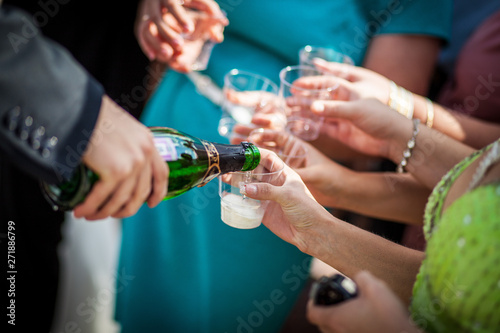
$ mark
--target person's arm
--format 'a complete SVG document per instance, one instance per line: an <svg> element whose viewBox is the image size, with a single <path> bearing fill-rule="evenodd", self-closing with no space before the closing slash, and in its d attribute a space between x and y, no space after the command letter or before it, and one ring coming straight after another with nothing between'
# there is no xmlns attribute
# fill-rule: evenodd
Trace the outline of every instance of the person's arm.
<svg viewBox="0 0 500 333"><path fill-rule="evenodd" d="M416 251L396 244L372 233L361 229L340 220L333 216L318 203L310 193L298 174L286 165L282 175L277 183L270 184L264 183L245 185L242 190L248 197L263 200L271 200L263 219L263 224L279 237L296 246L302 251L319 259L348 276L352 276L361 270L368 270L386 282L399 296L404 302L408 303L419 267L424 256L422 252ZM279 159L276 155L262 148L262 163L270 163L275 159Z"/></svg>
<svg viewBox="0 0 500 333"><path fill-rule="evenodd" d="M50 183L59 183L70 178L76 168L82 161L101 177L83 204L75 209L75 216L90 219L100 219L108 216L123 217L134 214L146 200L151 207L157 205L165 195L167 186L168 168L156 151L150 131L105 95L102 88L62 47L43 37L28 15L3 5L0 9L0 35L5 38L0 38L0 148L17 166L26 170L30 175Z"/></svg>
<svg viewBox="0 0 500 333"><path fill-rule="evenodd" d="M75 217L84 217L89 220L96 220L111 216L119 218L130 216L136 213L146 201L149 207L153 207L160 203L166 195L168 184L168 166L159 155L155 147L151 131L125 111L107 96L104 96L99 116L88 146L82 157L82 162L99 175L99 179L83 203L75 208L74 213Z"/></svg>
<svg viewBox="0 0 500 333"><path fill-rule="evenodd" d="M433 102L418 94L413 92L414 109L413 118L419 118L423 124L424 123L458 141L477 149L483 147L493 141L500 135L500 125L495 123L487 122L453 110ZM326 62L319 59L314 61L317 67L334 75L348 71L349 75L346 80L341 79L334 76L323 78L323 80L335 80L339 85L338 92L338 99L345 100L356 100L366 98L376 98L385 104L389 104L389 98L391 91L389 79L373 71L360 67L356 67L330 62ZM309 86L319 85L322 82L304 81L300 83Z"/></svg>
<svg viewBox="0 0 500 333"><path fill-rule="evenodd" d="M156 60L179 72L190 72L192 63L201 50L202 44L198 37L194 40L189 40L182 36L196 32L197 35L201 33L209 35L212 41L219 43L223 41L223 29L229 22L216 2L212 0L193 0L184 2L175 0L140 0L134 28L135 34L139 44L144 53L151 61ZM189 15L190 8L205 14L204 18L196 19Z"/></svg>
<svg viewBox="0 0 500 333"><path fill-rule="evenodd" d="M434 119L432 127L454 139L460 141L469 146L479 149L494 141L500 134L500 124L489 122L458 112L434 102L429 102L433 105L429 105L427 100L423 97L414 93L414 113L413 118L417 118L426 123L429 113L429 108L432 108L434 112Z"/></svg>
<svg viewBox="0 0 500 333"><path fill-rule="evenodd" d="M410 175L401 175L391 172L357 172L341 166L330 160L329 164L308 167L296 170L318 202L323 206L341 209L376 218L417 225L422 225L424 210L430 190Z"/></svg>
<svg viewBox="0 0 500 333"><path fill-rule="evenodd" d="M335 101L315 101L312 107L313 111L324 115L331 123L329 135L337 139L352 148L368 155L377 156L389 159L397 165L402 161L404 152L413 133L413 121L399 114L377 100L371 99L363 99L351 102ZM428 188L432 189L445 174L449 170L461 160L472 153L474 149L422 124L418 126L419 132L416 137L416 142L406 168L407 171Z"/></svg>
<svg viewBox="0 0 500 333"><path fill-rule="evenodd" d="M34 24L31 17L4 5L0 9L0 75L0 147L17 165L36 177L55 183L68 179L80 161L82 155L86 148L97 119L104 91L100 84L89 76L63 48L44 38Z"/></svg>
<svg viewBox="0 0 500 333"><path fill-rule="evenodd" d="M394 172L360 172L352 170L333 161L309 143L295 137L288 137L284 143L290 146L303 146L307 153L304 165L294 169L300 176L317 201L323 206L346 210L373 217L418 225L422 225L424 208L431 191L410 175L400 175ZM278 134L281 132L267 131L265 138L267 144L271 143L281 149L283 138Z"/></svg>
<svg viewBox="0 0 500 333"><path fill-rule="evenodd" d="M384 238L340 220L325 211L310 227L302 229L297 243L300 250L313 256L333 267L347 276L353 276L361 270L367 270L386 282L405 304L409 304L413 286L422 261L424 257L424 253L394 243Z"/></svg>
<svg viewBox="0 0 500 333"><path fill-rule="evenodd" d="M398 34L385 34L375 36L371 41L364 60L363 67L373 71L390 79L409 90L423 95L427 94L442 41L440 39L429 36L425 36ZM314 142L315 146L319 148L328 155L338 160L348 160L359 155L338 142L330 140L327 136L324 135Z"/></svg>
<svg viewBox="0 0 500 333"><path fill-rule="evenodd" d="M439 132L429 128L423 124L418 125L419 130L411 156L405 169L423 184L430 189L434 187L439 181L452 167L476 150ZM392 141L388 156L394 163L399 164L403 158L403 153L407 148L413 129L406 127L407 134L395 137Z"/></svg>

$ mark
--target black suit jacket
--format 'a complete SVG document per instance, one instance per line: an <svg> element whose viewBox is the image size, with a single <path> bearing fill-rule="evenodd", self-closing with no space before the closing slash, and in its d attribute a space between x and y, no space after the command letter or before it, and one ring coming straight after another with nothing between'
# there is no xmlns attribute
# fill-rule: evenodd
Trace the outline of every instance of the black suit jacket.
<svg viewBox="0 0 500 333"><path fill-rule="evenodd" d="M19 10L3 5L0 9L0 146L1 158L7 158L32 175L49 182L55 183L69 178L80 161L96 122L104 92L100 84L87 73L64 48L42 36L33 21L33 17Z"/></svg>

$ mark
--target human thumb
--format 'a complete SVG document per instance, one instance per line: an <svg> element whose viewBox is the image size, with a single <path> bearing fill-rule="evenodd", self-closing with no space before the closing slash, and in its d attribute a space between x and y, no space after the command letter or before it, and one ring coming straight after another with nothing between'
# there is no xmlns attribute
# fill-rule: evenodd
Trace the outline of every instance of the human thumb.
<svg viewBox="0 0 500 333"><path fill-rule="evenodd" d="M353 279L360 291L366 293L364 294L376 293L380 290L385 288L385 283L377 278L368 271L361 271L354 276Z"/></svg>
<svg viewBox="0 0 500 333"><path fill-rule="evenodd" d="M276 187L268 183L251 183L240 186L240 193L250 198L258 200L270 200L277 201L277 191Z"/></svg>

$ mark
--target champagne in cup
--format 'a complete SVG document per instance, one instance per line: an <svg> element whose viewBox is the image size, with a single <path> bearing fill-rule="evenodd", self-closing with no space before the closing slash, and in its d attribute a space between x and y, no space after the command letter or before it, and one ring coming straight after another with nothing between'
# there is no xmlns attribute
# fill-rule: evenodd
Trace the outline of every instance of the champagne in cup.
<svg viewBox="0 0 500 333"><path fill-rule="evenodd" d="M221 201L221 220L229 226L240 229L252 229L260 226L268 204L268 201L255 200L245 196L241 192L242 187L247 184L264 182L276 185L280 185L282 171L284 168L284 163L279 159L275 159L269 160L263 157L260 163L254 170L245 172L233 172L219 176L219 194ZM264 156L266 152L262 150Z"/></svg>

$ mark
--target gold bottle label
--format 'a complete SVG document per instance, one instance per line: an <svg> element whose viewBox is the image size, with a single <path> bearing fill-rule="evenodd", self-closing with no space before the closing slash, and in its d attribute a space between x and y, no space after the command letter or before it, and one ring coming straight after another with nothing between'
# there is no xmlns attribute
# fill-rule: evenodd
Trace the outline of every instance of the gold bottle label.
<svg viewBox="0 0 500 333"><path fill-rule="evenodd" d="M202 182L197 187L201 187L205 185L213 179L217 177L221 173L220 164L220 160L219 153L216 148L214 144L210 142L202 141L204 147L207 153L208 161L209 165L206 173L203 178Z"/></svg>

